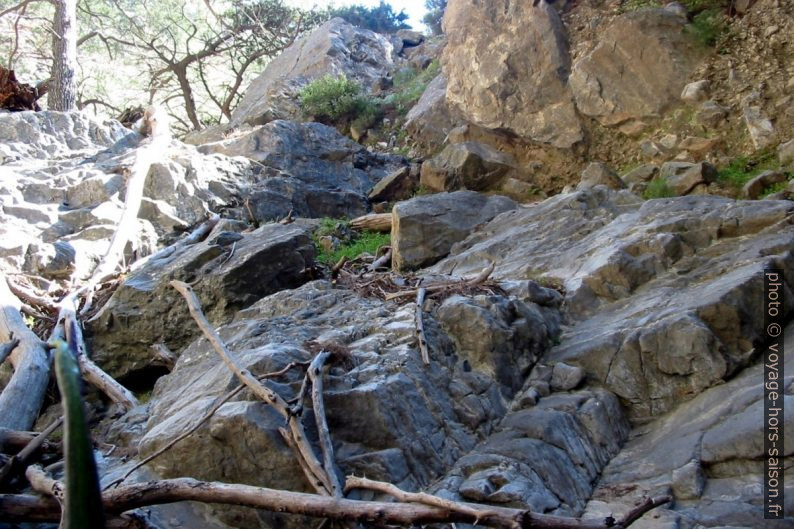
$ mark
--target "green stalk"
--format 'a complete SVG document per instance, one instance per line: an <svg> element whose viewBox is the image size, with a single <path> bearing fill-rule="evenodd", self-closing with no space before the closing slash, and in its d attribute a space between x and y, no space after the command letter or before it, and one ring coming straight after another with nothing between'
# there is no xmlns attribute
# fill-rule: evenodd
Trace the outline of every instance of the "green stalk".
<svg viewBox="0 0 794 529"><path fill-rule="evenodd" d="M65 420L64 450L65 458L65 487L61 529L101 529L105 527L98 476L93 454L93 448L86 421L81 392L81 380L75 350L64 341L57 341L52 344L55 350L55 359L56 375L61 397Z"/></svg>

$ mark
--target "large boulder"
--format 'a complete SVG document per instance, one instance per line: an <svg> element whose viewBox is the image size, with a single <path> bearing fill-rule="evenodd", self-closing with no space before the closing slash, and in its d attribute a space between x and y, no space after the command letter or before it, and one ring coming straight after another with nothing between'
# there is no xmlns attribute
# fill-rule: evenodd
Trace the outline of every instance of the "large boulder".
<svg viewBox="0 0 794 529"><path fill-rule="evenodd" d="M367 196L380 180L406 164L401 156L375 154L341 134L336 129L317 123L302 123L278 120L225 140L204 145L198 148L202 153L218 153L228 156L242 156L257 162L265 167L258 179L247 191L250 213L259 221L267 221L285 217L291 210L295 216L312 217L353 217L365 214L369 207Z"/></svg>
<svg viewBox="0 0 794 529"><path fill-rule="evenodd" d="M474 0L450 0L445 13L444 26L449 41L442 55L442 67L447 79L447 101L470 122L487 128L508 130L522 137L567 149L582 139L582 130L567 82L570 66L570 58L563 24L557 11L545 2L535 7L529 2L521 0L508 0L499 4Z"/></svg>
<svg viewBox="0 0 794 529"><path fill-rule="evenodd" d="M513 157L482 143L476 142L465 142L449 145L438 155L422 164L420 184L430 191L453 191L461 189L467 189L475 191L498 191L509 180L525 181L529 178L521 170Z"/></svg>
<svg viewBox="0 0 794 529"><path fill-rule="evenodd" d="M754 349L763 339L763 268L773 266L783 269L787 278L794 270L794 259L790 250L794 244L794 205L784 201L737 201L709 196L692 196L643 202L625 191L616 192L600 187L554 197L542 203L502 214L452 248L451 255L429 270L438 273L473 274L494 261L493 278L532 278L558 283L565 289L568 314L575 323L562 335L562 343L551 351L546 360L561 361L585 368L588 378L599 382L622 398L633 419L653 417L671 410L675 405L732 376L752 358Z"/></svg>
<svg viewBox="0 0 794 529"><path fill-rule="evenodd" d="M457 191L452 193L443 193L421 196L395 205L392 212L392 247L394 252L393 261L396 270L406 270L419 268L433 264L448 254L454 243L463 240L480 225L487 222L499 214L518 207L513 200L500 196L488 196L471 191Z"/></svg>
<svg viewBox="0 0 794 529"><path fill-rule="evenodd" d="M270 62L264 71L249 86L231 118L231 126L264 124L276 119L296 119L300 117L298 93L309 82L326 74L337 76L343 75L359 84L367 90L378 89L393 67L393 44L386 36L353 26L339 18L333 18L298 40Z"/></svg>
<svg viewBox="0 0 794 529"><path fill-rule="evenodd" d="M116 377L128 375L151 368L157 361L150 345L163 343L175 352L183 348L200 332L188 313L186 303L169 283L174 279L194 284L193 288L203 305L207 318L215 325L228 322L237 310L252 304L267 294L298 286L307 280L305 269L313 263L314 249L308 229L294 224L286 226L278 224L266 225L250 233L235 233L233 224L222 222L205 241L192 245L179 247L174 251L156 255L139 269L129 275L98 314L87 322L87 333L95 361L109 373Z"/></svg>
<svg viewBox="0 0 794 529"><path fill-rule="evenodd" d="M642 9L621 15L600 33L599 41L593 50L574 62L570 77L570 85L579 111L584 115L596 118L604 125L618 125L630 120L657 117L668 107L677 101L701 54L693 37L686 29L686 18L665 9Z"/></svg>

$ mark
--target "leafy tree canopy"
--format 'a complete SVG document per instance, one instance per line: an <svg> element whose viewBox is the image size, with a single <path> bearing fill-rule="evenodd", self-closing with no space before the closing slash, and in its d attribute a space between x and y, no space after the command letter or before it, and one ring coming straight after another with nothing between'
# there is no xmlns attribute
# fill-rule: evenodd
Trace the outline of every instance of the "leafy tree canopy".
<svg viewBox="0 0 794 529"><path fill-rule="evenodd" d="M412 27L405 22L409 17L402 9L399 13L395 13L391 5L381 0L378 6L372 7L368 7L360 5L355 5L329 9L328 14L332 17L341 17L351 24L360 27L368 29L380 33L392 33L401 29L409 29Z"/></svg>

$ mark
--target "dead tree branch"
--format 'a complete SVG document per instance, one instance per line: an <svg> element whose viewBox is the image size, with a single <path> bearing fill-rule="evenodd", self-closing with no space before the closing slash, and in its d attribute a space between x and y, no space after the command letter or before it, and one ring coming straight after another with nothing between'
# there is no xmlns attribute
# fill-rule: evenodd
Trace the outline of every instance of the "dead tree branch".
<svg viewBox="0 0 794 529"><path fill-rule="evenodd" d="M7 462L0 470L0 485L4 484L16 474L27 466L31 458L44 444L49 436L63 424L63 417L60 417L51 423L47 428L30 440L24 448Z"/></svg>
<svg viewBox="0 0 794 529"><path fill-rule="evenodd" d="M306 466L311 472L307 473L307 477L314 488L320 493L331 494L332 488L329 477L322 466L309 442L300 419L291 414L287 402L275 392L260 382L246 369L242 367L226 346L204 315L199 300L189 285L179 281L171 281L171 285L184 297L188 305L189 312L205 336L226 365L235 375L246 386L259 398L272 406L286 421L299 457L303 459Z"/></svg>
<svg viewBox="0 0 794 529"><path fill-rule="evenodd" d="M324 469L328 475L331 487L331 494L335 497L342 497L343 492L341 483L338 476L332 441L326 419L323 395L323 371L326 363L331 356L329 351L320 351L311 362L307 373L312 383L312 399L315 418L323 459Z"/></svg>
<svg viewBox="0 0 794 529"><path fill-rule="evenodd" d="M624 529L651 509L671 501L671 497L665 496L643 502L620 520L606 519L590 519L584 520L534 513L525 510L486 506L462 503L451 509L427 504L362 501L270 489L244 485L197 481L191 478L179 478L137 484L104 491L103 502L107 514L117 514L140 507L185 501L246 506L271 511L338 520L346 520L391 525L417 525L435 523L477 523L477 516L464 511L468 508L482 515L478 525L503 529ZM35 497L28 495L0 495L0 511L6 522L37 521L57 521L60 515L59 503L50 497ZM41 480L38 486L52 490L52 482Z"/></svg>
<svg viewBox="0 0 794 529"><path fill-rule="evenodd" d="M421 353L423 363L426 365L430 364L428 345L424 330L423 317L423 309L426 293L426 288L419 288L417 291L417 295L415 313L415 322L417 339Z"/></svg>

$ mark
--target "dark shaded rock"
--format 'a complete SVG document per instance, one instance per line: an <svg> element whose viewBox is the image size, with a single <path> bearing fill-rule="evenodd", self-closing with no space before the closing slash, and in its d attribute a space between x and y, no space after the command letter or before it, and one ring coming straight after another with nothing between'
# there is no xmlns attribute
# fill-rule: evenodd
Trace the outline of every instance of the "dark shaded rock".
<svg viewBox="0 0 794 529"><path fill-rule="evenodd" d="M154 359L154 352L148 347L161 341L176 353L199 333L182 298L169 284L172 279L191 283L199 279L193 288L201 301L208 319L215 325L228 321L236 311L253 303L265 295L287 288L295 288L306 280L304 270L313 262L314 248L307 230L294 224L286 226L272 223L247 234L235 244L234 253L230 255L231 248L207 242L181 248L172 253L150 261L129 276L99 313L87 323L87 329L95 360L104 370L116 377L149 367ZM208 241L213 241L216 235L210 235Z"/></svg>
<svg viewBox="0 0 794 529"><path fill-rule="evenodd" d="M398 156L369 153L364 147L341 135L336 129L317 123L300 123L278 120L231 139L201 146L199 150L204 153L219 153L230 156L243 156L266 166L257 181L248 188L249 207L257 220L263 222L284 218L291 210L296 217L353 217L362 215L369 210L367 196L378 181L405 165L405 160Z"/></svg>

